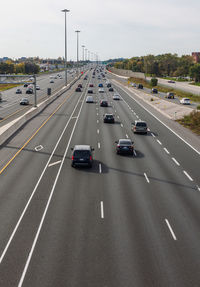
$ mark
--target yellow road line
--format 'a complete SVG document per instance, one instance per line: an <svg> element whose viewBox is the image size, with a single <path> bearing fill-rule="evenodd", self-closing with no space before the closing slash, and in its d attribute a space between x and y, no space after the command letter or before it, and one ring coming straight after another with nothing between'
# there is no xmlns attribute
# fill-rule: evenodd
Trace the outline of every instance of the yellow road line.
<svg viewBox="0 0 200 287"><path fill-rule="evenodd" d="M6 120L12 116L20 112L20 111L24 111L22 110L27 109L27 107L23 107L25 108L20 109L9 115L1 120L0 119L0 123Z"/></svg>
<svg viewBox="0 0 200 287"><path fill-rule="evenodd" d="M15 154L6 164L0 171L0 176L3 172L10 164L17 156L27 145L35 136L40 130L51 118L62 106L67 100L68 99L70 95L56 108L56 109L45 121L36 131L24 144Z"/></svg>

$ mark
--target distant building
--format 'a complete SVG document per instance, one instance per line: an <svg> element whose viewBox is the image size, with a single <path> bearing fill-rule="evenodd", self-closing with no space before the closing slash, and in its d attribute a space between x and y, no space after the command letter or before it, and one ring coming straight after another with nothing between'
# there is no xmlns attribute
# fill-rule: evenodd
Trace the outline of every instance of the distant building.
<svg viewBox="0 0 200 287"><path fill-rule="evenodd" d="M192 56L194 60L195 63L200 63L200 52L192 52Z"/></svg>

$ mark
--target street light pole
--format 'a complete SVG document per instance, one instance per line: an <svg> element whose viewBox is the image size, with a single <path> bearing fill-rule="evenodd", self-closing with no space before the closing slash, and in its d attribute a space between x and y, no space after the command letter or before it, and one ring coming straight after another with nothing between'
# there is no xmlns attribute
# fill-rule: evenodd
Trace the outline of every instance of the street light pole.
<svg viewBox="0 0 200 287"><path fill-rule="evenodd" d="M65 84L67 87L67 15L66 17L67 12L69 12L71 11L67 9L64 9L60 11L65 13L65 60L64 64L65 74Z"/></svg>
<svg viewBox="0 0 200 287"><path fill-rule="evenodd" d="M74 31L77 33L77 74L78 76L78 72L79 58L79 36L78 38L80 31L78 30Z"/></svg>
<svg viewBox="0 0 200 287"><path fill-rule="evenodd" d="M83 70L84 68L84 50L85 46L83 44L82 46L82 58L83 64L82 63L83 66Z"/></svg>

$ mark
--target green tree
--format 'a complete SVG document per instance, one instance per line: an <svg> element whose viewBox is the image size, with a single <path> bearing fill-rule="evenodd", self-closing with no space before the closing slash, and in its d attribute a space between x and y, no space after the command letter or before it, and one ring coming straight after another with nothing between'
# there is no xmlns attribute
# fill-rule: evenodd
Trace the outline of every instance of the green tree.
<svg viewBox="0 0 200 287"><path fill-rule="evenodd" d="M190 68L190 72L189 72L191 79L192 77L195 81L196 82L200 82L200 64L196 64L194 65Z"/></svg>

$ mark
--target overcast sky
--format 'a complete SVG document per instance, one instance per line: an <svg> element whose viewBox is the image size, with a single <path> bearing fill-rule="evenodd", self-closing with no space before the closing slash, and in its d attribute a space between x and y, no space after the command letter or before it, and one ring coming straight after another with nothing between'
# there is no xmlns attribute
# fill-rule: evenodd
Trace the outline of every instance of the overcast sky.
<svg viewBox="0 0 200 287"><path fill-rule="evenodd" d="M140 56L150 54L155 55L165 53L191 54L192 51L200 51L200 0L91 0L13 0L1 1L0 33L0 57L7 56L13 58L35 56L56 58L60 56L64 56L64 13L60 12L64 8L70 9L70 13L67 14L68 30L68 59L76 59L76 35L75 30L81 30L80 37L80 45L85 45L88 50L98 54L101 60L119 57L129 58L135 56ZM80 57L82 57L82 51L80 48Z"/></svg>

